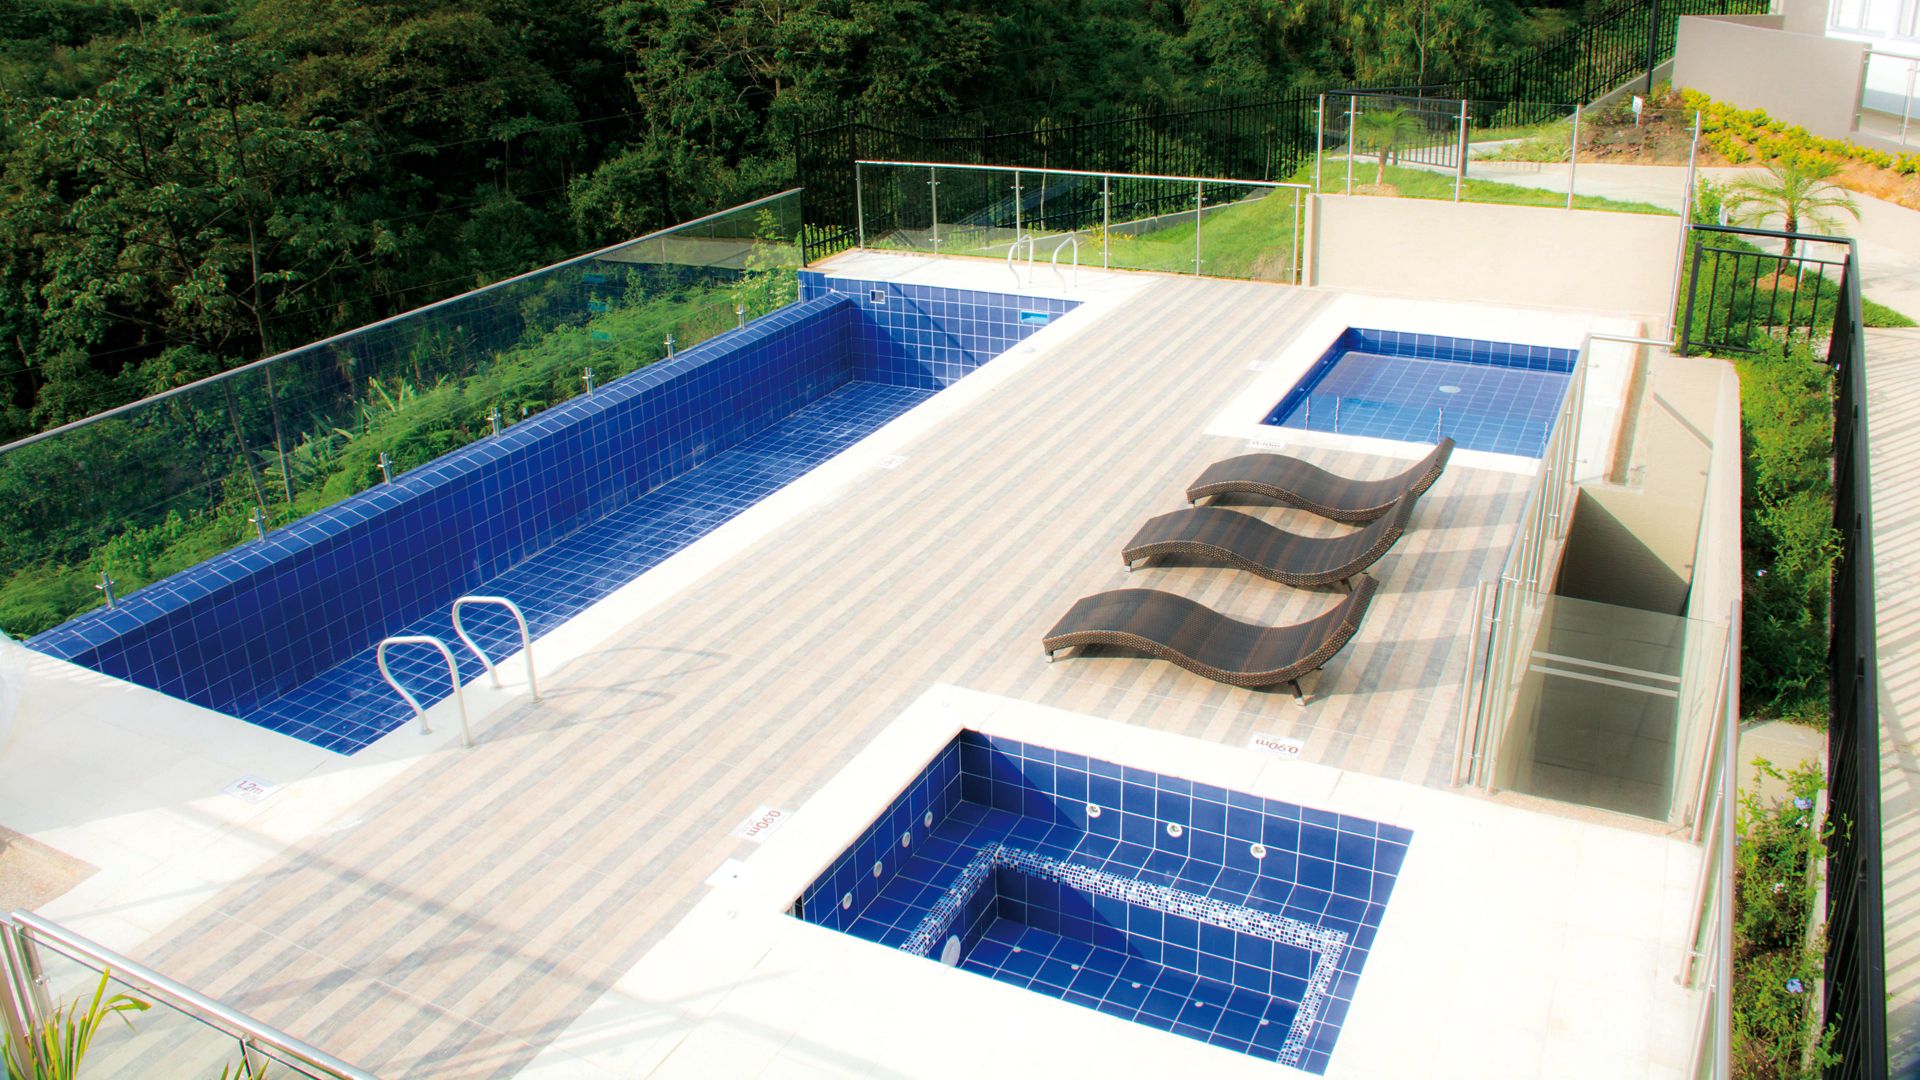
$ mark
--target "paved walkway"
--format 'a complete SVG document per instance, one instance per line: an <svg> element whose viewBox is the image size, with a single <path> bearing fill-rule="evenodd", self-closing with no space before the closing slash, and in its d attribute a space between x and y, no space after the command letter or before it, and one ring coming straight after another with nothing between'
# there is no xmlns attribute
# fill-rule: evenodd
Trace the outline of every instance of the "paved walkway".
<svg viewBox="0 0 1920 1080"><path fill-rule="evenodd" d="M1907 419L1920 414L1920 330L1869 330L1868 339L1869 442L1872 464L1880 710L1884 889L1888 995L1888 1033L1894 1075L1910 1075L1920 1068L1920 753L1920 662L1920 593L1914 586L1920 583L1920 431Z"/></svg>

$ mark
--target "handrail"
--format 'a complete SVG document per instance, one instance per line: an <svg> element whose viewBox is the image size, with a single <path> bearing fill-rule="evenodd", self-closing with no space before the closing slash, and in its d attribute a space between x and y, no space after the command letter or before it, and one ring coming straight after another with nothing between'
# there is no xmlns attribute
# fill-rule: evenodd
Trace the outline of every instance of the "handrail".
<svg viewBox="0 0 1920 1080"><path fill-rule="evenodd" d="M1115 176L1130 179L1211 183L1225 185L1308 189L1309 185L1300 183L1189 176L1179 176L1125 172L1104 172L1023 166L1009 166L939 162L879 160L859 159L854 164L859 167L864 165L925 168L936 168L1093 177Z"/></svg>
<svg viewBox="0 0 1920 1080"><path fill-rule="evenodd" d="M387 665L386 652L389 646L405 644L425 644L434 647L441 655L447 665L454 696L458 706L461 723L463 747L469 748L473 746L465 703L456 663L451 651L444 642L435 637L423 635L386 637L376 647L376 662L383 679L406 701L420 721L422 734L431 734L431 728L424 709L416 698L395 679Z"/></svg>
<svg viewBox="0 0 1920 1080"><path fill-rule="evenodd" d="M795 187L607 246L489 284L268 356L20 439L0 446L0 454L46 439L70 430L93 424L164 399L187 393L204 386L238 377L259 368L363 334L478 295L502 289L540 274L599 259L614 252L671 235L725 216L745 211L794 194L802 189Z"/></svg>
<svg viewBox="0 0 1920 1080"><path fill-rule="evenodd" d="M1022 234L1017 236L1010 246L1006 258L1007 267L1014 277L1017 286L1020 282L1020 276L1014 262L1017 253L1022 244L1027 245L1028 255L1028 284L1031 284L1033 259L1036 246L1036 239L1030 234Z"/></svg>
<svg viewBox="0 0 1920 1080"><path fill-rule="evenodd" d="M271 1026L261 1022L30 911L17 910L0 922L9 924L31 970L22 974L40 983L44 978L39 968L36 938L43 938L58 951L82 963L91 963L110 973L113 978L236 1039L244 1049L258 1047L343 1080L377 1080L376 1075L341 1060Z"/></svg>
<svg viewBox="0 0 1920 1080"><path fill-rule="evenodd" d="M1069 233L1062 240L1053 250L1051 258L1052 269L1055 275L1063 284L1067 284L1067 277L1062 274L1058 265L1058 257L1061 251L1070 243L1073 250L1073 275L1071 286L1077 288L1077 280L1080 258L1080 252L1079 241L1076 235Z"/></svg>
<svg viewBox="0 0 1920 1080"><path fill-rule="evenodd" d="M491 604L505 607L516 622L522 643L531 697L536 701L540 700L535 670L532 644L528 624L520 607L513 601L505 597L481 595L466 595L455 600L452 605L451 620L457 636L481 661L494 687L501 688L501 683L495 666L465 629L461 617L461 606L469 604Z"/></svg>

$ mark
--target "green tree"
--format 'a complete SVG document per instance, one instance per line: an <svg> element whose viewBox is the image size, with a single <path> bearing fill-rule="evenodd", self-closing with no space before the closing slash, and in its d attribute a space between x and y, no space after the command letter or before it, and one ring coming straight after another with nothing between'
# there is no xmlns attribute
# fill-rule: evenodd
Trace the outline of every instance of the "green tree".
<svg viewBox="0 0 1920 1080"><path fill-rule="evenodd" d="M1389 109L1373 109L1360 112L1354 121L1354 137L1357 147L1377 154L1378 161L1375 185L1385 184L1385 171L1389 156L1419 137L1424 130L1420 119L1401 106Z"/></svg>
<svg viewBox="0 0 1920 1080"><path fill-rule="evenodd" d="M179 348L246 360L302 340L312 323L296 319L293 334L276 333L278 324L308 304L327 301L327 288L390 250L380 223L357 220L328 190L366 168L371 155L363 131L331 122L290 123L264 99L274 57L249 45L212 40L168 14L146 35L115 50L116 74L93 94L74 99L0 99L0 110L29 119L11 125L0 181L14 196L0 238L23 254L10 265L10 299L25 302L7 318L21 335L20 348L29 364L87 353L94 377L126 371L112 356L156 357ZM58 395L43 395L33 418L42 425L78 418Z"/></svg>
<svg viewBox="0 0 1920 1080"><path fill-rule="evenodd" d="M1860 212L1851 194L1830 183L1840 167L1829 160L1809 161L1783 157L1767 164L1764 174L1735 181L1724 188L1722 204L1735 224L1756 226L1777 219L1783 232L1797 233L1803 228L1831 234L1840 233L1839 212L1859 220ZM1784 241L1782 258L1793 258L1797 241L1790 238Z"/></svg>

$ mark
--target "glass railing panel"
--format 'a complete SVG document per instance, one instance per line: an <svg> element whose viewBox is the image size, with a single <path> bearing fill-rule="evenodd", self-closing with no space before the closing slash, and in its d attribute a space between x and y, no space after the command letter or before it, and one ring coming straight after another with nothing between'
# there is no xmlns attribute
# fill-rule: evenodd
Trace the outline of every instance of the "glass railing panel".
<svg viewBox="0 0 1920 1080"><path fill-rule="evenodd" d="M1111 181L1110 222L1106 230L1110 252L1108 262L1112 268L1192 274L1204 272L1197 221L1204 208L1201 203L1202 184L1194 180L1117 176Z"/></svg>
<svg viewBox="0 0 1920 1080"><path fill-rule="evenodd" d="M0 629L19 638L37 633L104 602L100 574L109 575L119 596L258 536L254 516L276 528L420 465L793 301L799 264L799 193L789 192L448 300L0 449Z"/></svg>
<svg viewBox="0 0 1920 1080"><path fill-rule="evenodd" d="M1515 710L1501 752L1498 787L1662 821L1689 812L1721 667L1726 631L1720 624L1561 596L1546 597L1537 633L1525 656Z"/></svg>
<svg viewBox="0 0 1920 1080"><path fill-rule="evenodd" d="M1013 262L1016 283L1071 282L1075 256L1081 268L1142 270L1294 283L1299 280L1305 187L1296 185L1003 167L868 161L858 164L862 228L868 248L978 257Z"/></svg>
<svg viewBox="0 0 1920 1080"><path fill-rule="evenodd" d="M1199 235L1200 271L1203 275L1297 284L1300 231L1304 222L1304 208L1299 188L1273 188L1217 183L1202 186L1203 205L1197 226Z"/></svg>
<svg viewBox="0 0 1920 1080"><path fill-rule="evenodd" d="M108 1012L100 1022L94 1039L84 1058L79 1074L92 1080L132 1080L163 1076L219 1078L223 1069L238 1070L241 1060L241 1046L235 1038L210 1026L110 976L103 995L103 1007L122 994L143 1004L144 1008ZM49 1001L64 1019L83 1020L100 985L101 969L43 945L37 950L46 979Z"/></svg>
<svg viewBox="0 0 1920 1080"><path fill-rule="evenodd" d="M936 250L934 242L935 202L938 195L936 170L930 168L902 169L856 166L859 172L863 246L871 249L931 253Z"/></svg>

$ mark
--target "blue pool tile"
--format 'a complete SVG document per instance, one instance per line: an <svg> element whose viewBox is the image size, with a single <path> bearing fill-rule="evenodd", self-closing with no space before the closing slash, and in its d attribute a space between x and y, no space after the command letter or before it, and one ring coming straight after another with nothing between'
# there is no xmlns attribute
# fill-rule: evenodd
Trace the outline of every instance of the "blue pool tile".
<svg viewBox="0 0 1920 1080"><path fill-rule="evenodd" d="M916 858L899 859L893 882L872 895L868 859L889 849L903 829L925 830L915 815L932 802L929 785L916 781L797 902L802 916L928 956L941 935L964 932L962 969L1160 1029L1310 1069L1325 1070L1327 1053L1310 1054L1311 1038L1329 1023L1329 988L1350 994L1384 909L1393 874L1289 851L1271 851L1251 869L1228 869L1218 853L1226 837L1191 832L1195 850L1176 852L1156 846L1166 822L1144 814L1065 819L1057 812L1061 791L1082 763L1029 745L965 734L934 760L957 774L1012 775L1001 783L1027 787L1018 805L1048 807L1043 819L948 799ZM1327 835L1329 854L1362 861L1376 850L1374 823L1329 815L1279 802L1235 802L1234 793L1194 788L1136 769L1128 779L1153 793L1156 812L1163 793L1274 812L1292 837ZM1230 927L1229 919L1281 918L1308 945L1288 944ZM1137 816L1149 843L1119 844L1089 829L1105 818ZM1365 876L1364 896L1351 896L1292 879L1300 867L1338 889L1342 871ZM1163 910L1128 899L1157 896L1136 891L1156 883L1166 889ZM850 888L860 900L853 918L843 918L836 898ZM1083 763L1088 778L1119 773L1095 760ZM1342 848L1339 834L1365 841ZM958 777L945 782L959 792L967 787ZM1255 834L1267 834L1264 812Z"/></svg>
<svg viewBox="0 0 1920 1080"><path fill-rule="evenodd" d="M1435 443L1443 435L1453 437L1462 448L1537 457L1543 452L1578 354L1574 350L1485 342L1441 336L1350 329L1340 336L1268 415L1266 424L1422 443Z"/></svg>

